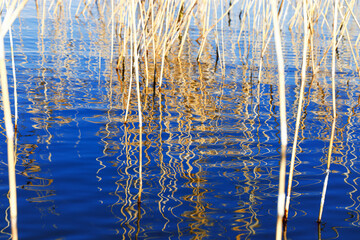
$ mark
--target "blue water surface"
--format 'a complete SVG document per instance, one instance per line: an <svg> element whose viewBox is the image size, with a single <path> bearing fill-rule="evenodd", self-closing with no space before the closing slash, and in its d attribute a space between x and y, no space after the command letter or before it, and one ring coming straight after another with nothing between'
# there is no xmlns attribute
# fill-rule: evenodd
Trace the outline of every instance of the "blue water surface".
<svg viewBox="0 0 360 240"><path fill-rule="evenodd" d="M13 26L19 112L17 141L18 230L20 239L251 239L273 239L275 234L280 152L280 123L276 57L272 40L262 68L262 79L259 79L259 64L258 59L260 47L251 47L247 63L245 43L251 38L244 33L239 46L236 42L240 23L234 20L230 26L224 25L225 41L221 47L225 52L225 67L220 63L215 67L215 39L210 37L202 60L197 64L196 55L198 33L195 23L190 29L190 39L179 62L174 56L178 53L169 53L161 91L153 91L153 78L147 91L145 85L144 62L141 66L141 88L143 127L140 132L135 85L132 89L129 117L125 125L125 113L129 82L129 69L124 73L125 79L110 58L110 28L94 17L57 17L50 14L46 19L45 35L41 36L41 18L37 17L35 3L29 3ZM331 80L327 64L314 78L310 67L307 76L304 105L300 128L292 197L286 239L355 239L360 232L359 224L358 161L360 137L359 126L359 77L353 64L348 64L350 56L347 48L340 48L341 58L337 72L336 89L338 115L328 188L322 224L316 224L325 173L332 122ZM302 35L283 31L283 37L285 42L287 115L289 141L287 159L290 160L300 87ZM7 159L5 131L2 126L2 139L0 143L0 210L3 214L0 238L10 238L9 216ZM13 78L10 61L9 40L8 36L6 40L8 75L13 99ZM140 156L142 161L142 202L138 204L140 185L139 172ZM236 20L238 13L234 9L231 16ZM115 40L115 53L120 42ZM153 63L149 70L155 71Z"/></svg>

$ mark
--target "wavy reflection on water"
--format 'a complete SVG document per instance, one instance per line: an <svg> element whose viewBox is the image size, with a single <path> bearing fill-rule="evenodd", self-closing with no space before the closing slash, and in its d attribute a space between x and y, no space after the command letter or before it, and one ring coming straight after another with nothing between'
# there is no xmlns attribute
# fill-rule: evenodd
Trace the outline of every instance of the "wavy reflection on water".
<svg viewBox="0 0 360 240"><path fill-rule="evenodd" d="M261 55L260 32L241 37L238 46L236 23L227 29L230 36L223 43L214 37L205 46L200 64L195 59L198 42L190 40L185 44L181 58L177 59L179 48L176 44L165 60L163 87L159 90L154 84L152 76L159 77L159 59L148 58L149 88L145 87L145 63L141 63L141 93L144 122L140 133L135 90L131 91L130 114L126 125L124 119L131 72L127 63L124 69L110 65L109 30L107 25L90 15L88 20L67 18L59 7L57 14L47 20L48 27L43 37L37 33L41 32L41 18L20 18L16 41L16 61L19 68L20 115L17 153L20 215L19 232L28 239L69 238L75 237L93 239L119 237L123 239L263 239L272 238L275 224L279 152L279 99L272 41L263 59L261 81L259 77L260 63L252 60ZM327 200L326 223L318 226L314 224L318 210L317 202L320 196L331 127L331 91L330 74L325 67L315 74L314 67L324 52L323 39L316 35L313 40L313 57L310 53L303 115L300 125L290 216L287 228L287 238L345 238L359 231L360 210L358 154L359 132L359 85L353 65L347 64L351 57L350 50L344 45L340 45L341 58L339 62L337 100L339 116L335 135L332 171ZM289 138L292 142L300 82L301 36L293 33L286 35L287 81ZM214 66L215 42L219 43L221 52L226 49L225 65ZM1 236L8 237L7 205L2 202L0 210L5 213L5 220L1 225ZM143 163L143 184L140 190L139 169L140 155ZM1 161L1 182L5 182L4 171L5 162ZM142 191L142 203L138 204L139 191ZM129 64L132 57L124 56L124 61ZM38 233L33 232L40 226L46 226ZM6 190L2 188L1 195L6 196ZM29 27L35 22L37 29Z"/></svg>

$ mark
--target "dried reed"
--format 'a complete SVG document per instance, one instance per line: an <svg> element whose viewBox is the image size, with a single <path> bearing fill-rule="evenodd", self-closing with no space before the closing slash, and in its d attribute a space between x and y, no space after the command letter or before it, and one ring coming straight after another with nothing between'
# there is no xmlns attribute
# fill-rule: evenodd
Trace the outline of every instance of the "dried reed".
<svg viewBox="0 0 360 240"><path fill-rule="evenodd" d="M281 38L278 17L277 9L277 4L275 0L271 0L271 10L273 22L274 34L276 51L278 66L279 83L280 117L281 139L281 155L279 177L278 197L277 216L276 239L278 240L282 239L283 230L282 226L284 214L285 194L285 186L286 164L287 133L286 112L285 82L284 62L283 58Z"/></svg>
<svg viewBox="0 0 360 240"><path fill-rule="evenodd" d="M14 127L12 121L11 109L10 104L8 84L7 76L5 59L4 38L5 34L10 30L12 24L26 4L27 0L21 2L13 1L7 8L6 14L3 20L0 20L1 31L0 32L0 70L1 82L2 100L5 123L6 134L7 138L8 171L9 177L9 195L11 226L12 239L18 239L17 224L17 203L16 180L15 168L16 162L16 158L14 146Z"/></svg>
<svg viewBox="0 0 360 240"><path fill-rule="evenodd" d="M307 53L311 52L312 67L315 74L326 59L328 51L332 48L332 90L333 120L326 172L318 221L320 222L324 204L330 169L331 157L336 125L335 71L335 52L341 39L345 37L348 41L351 52L358 71L360 71L356 57L356 46L360 39L360 35L353 48L347 26L351 15L360 29L360 25L353 10L355 0L349 2L345 0L347 10L344 15L340 10L341 23L337 27L338 15L338 10L346 7L335 0L334 19L332 30L332 40L318 63L315 55L313 38L316 31L326 27L330 29L330 25L327 20L327 16L330 12L332 0L318 1L310 1L304 0L293 5L292 1L281 1L278 8L276 0L242 1L242 9L240 15L240 29L238 34L239 56L241 61L248 66L251 61L251 70L255 69L254 65L257 45L257 36L261 34L258 92L260 99L260 82L262 78L263 61L273 34L275 41L279 79L278 85L280 101L281 154L278 195L276 239L281 239L283 231L283 219L287 220L289 210L294 168L303 103L307 63ZM86 18L86 14L91 15L91 8L97 4L101 18L111 27L110 63L117 57L117 69L122 70L123 80L127 79L125 112L124 123L128 122L132 92L135 91L139 126L139 185L138 202L141 202L143 177L142 173L143 121L142 109L145 104L142 100L148 92L150 76L154 76L153 89L155 94L157 86L159 92L166 78L167 56L174 52L180 63L184 57L183 52L189 38L189 30L192 23L197 24L199 32L197 55L197 61L203 61L209 44L210 33L214 34L215 49L217 54L215 64L219 61L221 67L225 67L225 47L223 18L228 15L233 8L239 1L230 2L227 8L223 7L227 1L183 0L151 0L147 1L135 0L130 3L126 0L110 1L111 6L108 8L109 1L104 1L101 8L100 1L91 0L79 2L74 16ZM287 134L285 86L284 64L280 31L284 29L287 16L292 7L294 12L288 24L290 31L303 25L304 32L301 73L301 82L290 166L287 194L285 204L285 189ZM19 12L27 1L23 1L15 10L15 4L19 1L13 1L8 10L1 26L0 34L1 40L0 45L1 81L5 120L8 142L10 194L10 203L16 199L16 191L15 174L10 175L15 170L13 149L14 133L12 123L6 73L3 39ZM45 34L46 0L42 0L41 35ZM250 34L244 42L244 46L240 46L242 37L246 32ZM11 210L12 216L16 216L16 207ZM114 53L115 44L118 44L118 53ZM110 11L112 16L107 18L105 13ZM17 121L17 110L15 110L15 126ZM52 1L49 8L53 7L56 1ZM55 4L55 12L61 2ZM70 12L72 1L70 0L69 7ZM248 61L249 56L253 56L252 60ZM254 44L256 49L250 50ZM12 61L14 66L14 59L12 53ZM219 37L219 28L222 33ZM143 69L140 64L145 64ZM142 93L142 88L147 90ZM16 226L16 220L12 225ZM176 47L176 51L171 50ZM301 15L301 6L303 11Z"/></svg>
<svg viewBox="0 0 360 240"><path fill-rule="evenodd" d="M288 213L289 209L292 186L294 168L296 153L298 135L300 124L301 115L303 110L303 103L305 83L306 79L307 57L309 37L308 19L307 14L307 4L306 0L303 0L303 10L304 22L303 20L304 28L304 37L303 58L301 70L301 83L299 99L297 114L295 130L294 139L292 148L292 152L290 166L288 181L287 195L286 199L285 210L284 220L286 221L288 217Z"/></svg>
<svg viewBox="0 0 360 240"><path fill-rule="evenodd" d="M336 53L337 43L336 45L337 30L336 32L337 26L338 8L339 0L335 0L333 25L332 49L332 73L331 71L332 77L332 97L333 117L331 135L328 153L327 163L326 174L324 182L321 200L318 218L317 222L321 222L326 193L328 182L329 177L331 160L333 144L335 132L336 120L337 113L336 112L336 101L335 82L336 60Z"/></svg>

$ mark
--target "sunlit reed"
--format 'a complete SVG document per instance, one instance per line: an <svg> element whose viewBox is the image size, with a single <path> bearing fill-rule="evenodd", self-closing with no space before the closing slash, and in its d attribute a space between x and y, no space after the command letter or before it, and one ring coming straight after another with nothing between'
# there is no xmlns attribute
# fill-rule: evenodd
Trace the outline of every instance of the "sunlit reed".
<svg viewBox="0 0 360 240"><path fill-rule="evenodd" d="M337 26L338 8L339 0L335 0L334 5L334 20L333 25L332 48L332 69L331 73L332 79L332 105L333 115L332 126L330 142L329 146L327 162L326 175L323 188L320 206L319 214L317 222L321 222L322 215L325 201L326 193L328 182L330 171L331 158L332 154L334 138L335 134L336 120L337 115L336 110L336 102L335 81L336 61L336 57L337 39L336 41L337 35Z"/></svg>
<svg viewBox="0 0 360 240"><path fill-rule="evenodd" d="M16 71L14 56L13 38L12 31L11 27L10 26L9 31L10 44L11 52L12 72L12 74L14 85L14 91L13 89L14 95L14 108L15 116L14 121L15 127L14 125L15 131L15 133L17 129L18 113L18 105L17 90ZM6 4L8 8L9 4L7 0L6 3Z"/></svg>
<svg viewBox="0 0 360 240"><path fill-rule="evenodd" d="M296 121L295 131L294 135L294 139L292 149L291 159L289 172L287 192L284 220L286 221L288 217L288 213L290 204L290 200L292 188L292 185L294 169L296 153L297 146L297 142L299 130L300 125L301 115L303 111L303 103L305 83L306 79L307 57L309 37L307 13L307 4L306 0L303 0L304 32L304 36L303 59L301 69L301 83L298 107Z"/></svg>
<svg viewBox="0 0 360 240"><path fill-rule="evenodd" d="M281 139L281 155L279 176L278 199L277 212L277 216L276 239L278 240L282 239L284 210L285 204L285 186L286 164L287 133L286 112L285 82L285 78L284 63L282 49L282 42L281 38L278 18L277 7L275 0L271 0L271 10L273 23L276 52L278 64L279 91L280 111L280 117Z"/></svg>
<svg viewBox="0 0 360 240"><path fill-rule="evenodd" d="M7 142L8 169L9 181L9 195L11 227L12 239L18 240L17 223L17 203L16 180L16 175L15 170L16 160L14 142L14 137L15 137L10 105L9 93L7 75L5 57L4 41L4 37L11 27L12 24L17 17L20 12L25 5L27 1L19 2L14 0L7 8L6 14L3 20L0 20L1 31L0 32L0 64L1 84L2 100L5 123Z"/></svg>
<svg viewBox="0 0 360 240"><path fill-rule="evenodd" d="M5 62L4 43L3 38L0 38L0 67L1 81L2 99L4 112L5 124L7 140L8 162L9 186L9 193L10 211L11 225L12 239L18 239L17 226L17 199L16 186L15 163L16 163L14 151L14 128L12 123L10 105L8 88L6 68Z"/></svg>
<svg viewBox="0 0 360 240"><path fill-rule="evenodd" d="M303 107L307 68L311 66L314 76L326 65L328 51L332 50L332 90L333 118L325 181L318 221L320 221L325 197L335 134L336 120L335 75L335 51L343 38L348 42L348 48L359 72L356 44L352 44L348 25L351 15L360 27L353 9L356 0L341 2L335 1L334 21L333 28L328 21L333 1L329 0L319 2L303 0L302 2L268 0L236 1L203 1L197 0L147 1L93 1L79 1L74 15L78 18L92 18L92 7L97 7L100 18L95 20L103 23L108 38L107 53L99 53L99 70L101 65L101 57L110 58L111 67L116 66L120 91L113 91L111 78L109 94L110 106L106 128L107 134L102 140L108 138L110 134L109 124L113 121L120 121L137 129L135 141L137 148L132 149L139 155L137 161L128 161L129 169L131 164L138 165L137 199L140 204L142 198L144 171L143 156L149 159L146 152L149 146L145 144L147 137L146 123L155 121L153 115L142 114L158 110L151 105L151 97L158 97L158 106L160 125L169 123L164 118L162 108L164 96L183 94L185 103L193 107L202 120L217 121L210 111L205 111L204 105L212 101L221 109L222 100L222 92L219 100L209 100L202 77L202 64L215 65L215 73L219 68L224 76L228 51L225 39L224 22L227 16L231 23L230 14L235 5L241 5L239 30L236 34L238 49L234 53L251 73L251 83L244 81L242 90L237 87L236 91L244 91L246 100L236 111L243 107L246 115L245 120L254 121L259 114L254 110L260 107L261 100L264 96L260 85L269 83L274 76L268 72L278 68L278 85L279 95L272 95L275 99L279 96L280 110L281 145L276 238L281 240L282 230L282 219L287 220L293 183L296 154L299 150L298 142L301 120L306 107ZM288 28L296 33L304 31L303 41L301 71L301 83L297 107L295 129L286 199L285 189L287 134L286 105L284 64L282 47L284 43L281 34ZM190 66L186 62L197 62L200 75L199 96L192 92L191 77L182 77L182 82L174 81L173 65L180 66L180 71ZM200 174L192 169L186 172L190 188L195 189L191 199L196 195L196 213L203 214L203 205L200 192ZM41 17L39 32L40 36L46 36L46 20L48 8L56 12L64 5L62 1L51 1L49 8L46 0L42 0ZM324 42L324 50L320 53L316 52L315 35L326 31L331 28L333 37L330 44ZM119 100L119 109L125 110L124 116L117 116L118 120L110 119L112 95L116 95ZM248 111L252 95L252 78L257 74L257 90L256 103L253 112ZM268 55L274 34L277 63ZM168 168L161 161L162 181ZM196 163L183 160L182 164L193 168ZM200 36L196 39L190 39L191 31L196 31ZM126 200L135 200L135 195L129 194ZM138 225L140 221L141 205L139 204L138 215ZM68 9L70 17L72 0L69 1ZM207 235L199 230L199 237ZM13 128L7 121L6 129ZM15 110L15 127L17 120L17 110ZM251 147L241 144L243 150ZM11 117L4 106L5 115ZM46 93L48 85L46 81L44 88ZM244 132L252 132L246 126ZM294 12L293 16L288 17L290 11ZM175 86L170 91L168 85ZM130 190L130 182L125 188ZM193 229L201 229L197 224ZM108 146L106 142L103 155ZM140 224L136 230L139 235ZM340 26L336 25L339 17ZM235 124L242 124L242 119ZM128 220L137 216L133 214ZM11 50L14 64L13 49ZM162 185L162 191L167 187ZM15 80L15 66L13 75ZM99 87L101 86L99 73ZM202 170L199 163L199 172ZM240 72L240 67L235 70ZM132 206L129 201L128 207Z"/></svg>
<svg viewBox="0 0 360 240"><path fill-rule="evenodd" d="M41 30L41 34L43 37L45 30L45 26L46 10L46 0L43 0L42 5L42 9L41 24L42 22L41 27L42 25Z"/></svg>

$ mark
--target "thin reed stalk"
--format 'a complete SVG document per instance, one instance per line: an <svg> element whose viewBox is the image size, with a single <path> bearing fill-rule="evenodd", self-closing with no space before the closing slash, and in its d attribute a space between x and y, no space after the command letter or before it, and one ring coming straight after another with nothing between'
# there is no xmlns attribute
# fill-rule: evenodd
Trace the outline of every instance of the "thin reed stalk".
<svg viewBox="0 0 360 240"><path fill-rule="evenodd" d="M114 28L115 30L114 23L114 0L111 0L111 48L110 52L111 50L110 63L114 62L113 61L113 56L114 40Z"/></svg>
<svg viewBox="0 0 360 240"><path fill-rule="evenodd" d="M45 28L45 23L46 7L46 0L43 0L43 5L42 18L42 22L41 20L42 24L41 31L41 36L45 35L44 34Z"/></svg>
<svg viewBox="0 0 360 240"><path fill-rule="evenodd" d="M1 84L2 98L5 123L6 134L7 138L8 163L9 185L9 195L10 209L11 227L12 239L18 239L17 226L17 201L16 182L15 167L16 159L15 161L14 142L14 131L11 114L9 94L8 88L8 84L5 60L4 43L4 39L0 37L0 64Z"/></svg>
<svg viewBox="0 0 360 240"><path fill-rule="evenodd" d="M12 70L14 86L13 90L14 94L14 103L15 121L15 131L17 130L18 112L18 107L17 90L17 84L15 66L14 56L13 43L13 38L11 28L10 26L9 30L10 46L11 50L11 54ZM8 1L6 1L6 5L8 5Z"/></svg>
<svg viewBox="0 0 360 240"><path fill-rule="evenodd" d="M337 30L337 24L338 8L339 0L335 0L334 13L333 31L332 48L332 97L333 117L332 128L330 141L328 154L327 163L326 176L324 182L320 206L318 218L317 222L321 222L322 215L324 206L326 193L328 182L330 170L331 159L334 137L335 133L336 119L336 104L335 81L336 59L336 48L337 46L336 41L337 33L336 28Z"/></svg>
<svg viewBox="0 0 360 240"><path fill-rule="evenodd" d="M12 70L14 86L13 88L14 98L14 104L15 120L14 118L15 124L15 131L17 131L18 113L18 105L17 88L17 84L16 73L15 69L16 69L14 57L13 39L11 28L10 27L9 32L10 42L11 52Z"/></svg>
<svg viewBox="0 0 360 240"><path fill-rule="evenodd" d="M138 197L138 201L140 204L141 200L142 188L142 114L141 103L140 88L139 67L139 58L137 50L137 38L136 15L136 6L133 0L131 4L132 8L132 22L131 20L132 26L132 31L131 31L133 43L134 44L133 49L133 56L135 75L136 86L137 98L138 107L139 125L140 132L139 133L139 178L140 184Z"/></svg>
<svg viewBox="0 0 360 240"><path fill-rule="evenodd" d="M141 203L143 187L143 183L142 168L142 144L143 146L142 139L142 135L143 129L142 131L142 126L140 126L139 133L139 186L138 201L139 205Z"/></svg>
<svg viewBox="0 0 360 240"><path fill-rule="evenodd" d="M304 21L303 19L304 27L304 37L303 58L301 74L301 83L299 99L297 114L295 132L294 136L294 140L292 148L292 152L290 166L288 181L287 195L286 199L285 210L284 221L287 221L291 194L293 177L295 161L297 145L298 136L302 111L303 107L304 91L306 78L307 58L308 47L309 37L308 23L307 12L307 5L306 0L303 0L303 9Z"/></svg>
<svg viewBox="0 0 360 240"><path fill-rule="evenodd" d="M277 216L276 239L278 240L282 239L283 225L284 210L285 198L285 187L286 165L286 159L287 137L286 110L285 85L285 79L284 62L283 58L281 38L277 10L277 4L275 0L271 0L271 10L273 22L274 34L278 66L279 84L280 113L281 142L281 155L279 177L278 201L277 210Z"/></svg>
<svg viewBox="0 0 360 240"><path fill-rule="evenodd" d="M321 240L322 239L321 232L321 223L316 224L319 226L317 226L318 236L318 240Z"/></svg>
<svg viewBox="0 0 360 240"><path fill-rule="evenodd" d="M10 212L10 216L12 239L16 240L18 239L17 222L17 204L16 175L15 171L16 159L14 144L15 135L12 120L7 76L5 59L4 38L5 34L10 30L12 24L16 18L27 2L26 0L19 4L18 1L13 1L10 6L7 7L7 11L3 21L0 18L0 68L1 84L2 100L4 116L7 141L8 168L9 182L9 194Z"/></svg>

